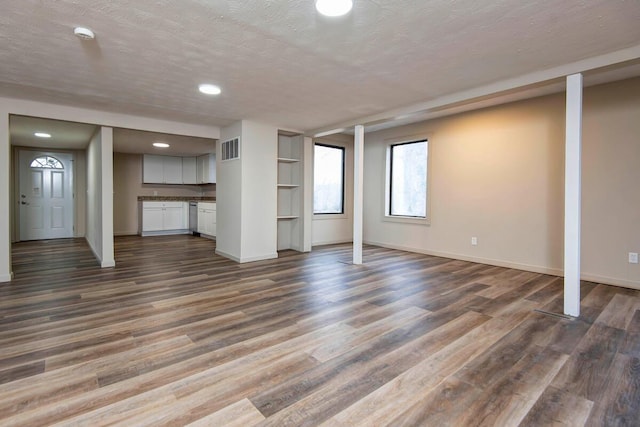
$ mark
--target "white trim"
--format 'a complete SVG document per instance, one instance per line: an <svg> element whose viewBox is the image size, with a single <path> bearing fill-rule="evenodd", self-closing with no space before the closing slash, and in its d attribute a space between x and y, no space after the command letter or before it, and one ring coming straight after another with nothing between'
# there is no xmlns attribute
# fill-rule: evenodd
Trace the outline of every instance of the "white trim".
<svg viewBox="0 0 640 427"><path fill-rule="evenodd" d="M180 235L189 234L192 232L188 229L179 229L175 230L169 230L147 231L142 231L140 235L143 237L155 236L166 235Z"/></svg>
<svg viewBox="0 0 640 427"><path fill-rule="evenodd" d="M99 265L102 266L103 262L102 257L98 255L97 251L95 249L92 245L91 241L87 238L85 236L85 240L86 242L93 254L95 259L97 260Z"/></svg>
<svg viewBox="0 0 640 427"><path fill-rule="evenodd" d="M335 239L337 240L332 240L314 241L313 243L313 247L340 244L347 244L347 243L351 244L354 242L350 239Z"/></svg>
<svg viewBox="0 0 640 427"><path fill-rule="evenodd" d="M564 274L562 269L507 261L494 259L470 256L447 252L428 250L398 245L389 244L366 240L364 244L403 251L453 259L515 269L537 273L563 277ZM640 282L597 275L583 272L581 275L581 280L602 284L640 290Z"/></svg>
<svg viewBox="0 0 640 427"><path fill-rule="evenodd" d="M240 258L223 251L220 250L216 248L215 250L215 254L231 260L239 263L241 260Z"/></svg>
<svg viewBox="0 0 640 427"><path fill-rule="evenodd" d="M313 221L320 220L329 220L344 219L348 219L349 217L346 213L336 214L332 214L326 213L328 214L313 214Z"/></svg>
<svg viewBox="0 0 640 427"><path fill-rule="evenodd" d="M640 282L621 279L604 276L601 276L589 273L581 273L581 280L586 281L627 288L638 290L640 290Z"/></svg>
<svg viewBox="0 0 640 427"><path fill-rule="evenodd" d="M5 275L1 275L0 278L0 283L11 282L13 279L13 272L9 273L11 274Z"/></svg>
<svg viewBox="0 0 640 427"><path fill-rule="evenodd" d="M101 262L101 268L111 268L116 266L114 265L116 265L114 260L109 260L111 261L107 261Z"/></svg>
<svg viewBox="0 0 640 427"><path fill-rule="evenodd" d="M383 201L382 221L412 224L429 226L431 223L431 205L430 201L431 175L431 150L432 140L431 142L432 133L422 133L414 135L385 139L385 152L383 169L386 170L383 177L385 190ZM426 217L416 217L396 215L391 215L390 210L391 176L391 146L406 144L416 142L426 142L427 161L427 178L425 200L426 205L425 209L426 213Z"/></svg>
<svg viewBox="0 0 640 427"><path fill-rule="evenodd" d="M365 241L366 244L387 248L428 255L447 258L478 263L533 272L558 276L564 275L561 269L535 265L513 262L495 259L470 256L460 254L438 251L428 250L398 245L388 244L380 242L370 241Z"/></svg>
<svg viewBox="0 0 640 427"><path fill-rule="evenodd" d="M244 263L253 262L278 258L278 253L273 253L260 256L246 257L241 258L216 249L215 254L239 263Z"/></svg>

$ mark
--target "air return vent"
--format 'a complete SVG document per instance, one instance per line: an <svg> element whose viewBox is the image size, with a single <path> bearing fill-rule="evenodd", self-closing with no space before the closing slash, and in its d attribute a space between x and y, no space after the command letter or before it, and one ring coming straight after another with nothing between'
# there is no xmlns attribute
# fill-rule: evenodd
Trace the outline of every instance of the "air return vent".
<svg viewBox="0 0 640 427"><path fill-rule="evenodd" d="M227 141L222 142L222 161L236 159L240 157L239 148L239 138L234 138Z"/></svg>

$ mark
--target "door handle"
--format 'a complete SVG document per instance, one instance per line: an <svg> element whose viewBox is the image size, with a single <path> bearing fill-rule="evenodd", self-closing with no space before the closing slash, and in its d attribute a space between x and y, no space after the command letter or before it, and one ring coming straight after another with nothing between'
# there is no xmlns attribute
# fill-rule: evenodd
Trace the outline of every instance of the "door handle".
<svg viewBox="0 0 640 427"><path fill-rule="evenodd" d="M21 201L21 204L24 205L28 205L30 204L24 201Z"/></svg>
<svg viewBox="0 0 640 427"><path fill-rule="evenodd" d="M25 198L27 197L23 194L22 193L21 198Z"/></svg>

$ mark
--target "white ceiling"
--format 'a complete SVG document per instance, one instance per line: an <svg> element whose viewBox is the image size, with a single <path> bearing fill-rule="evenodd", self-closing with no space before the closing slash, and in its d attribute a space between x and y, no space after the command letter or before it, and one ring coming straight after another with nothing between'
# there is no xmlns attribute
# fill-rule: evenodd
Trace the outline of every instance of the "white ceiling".
<svg viewBox="0 0 640 427"><path fill-rule="evenodd" d="M19 97L193 123L223 126L240 119L261 121L288 129L309 131L427 101L531 73L640 45L640 0L492 0L354 0L354 9L346 18L330 19L317 16L313 0L264 1L188 0L177 1L143 0L56 0L3 0L0 22L0 95ZM197 85L203 81L221 85L223 92L219 97L206 97L197 93ZM73 27L79 25L90 27L98 36L92 41L83 41L73 36Z"/></svg>

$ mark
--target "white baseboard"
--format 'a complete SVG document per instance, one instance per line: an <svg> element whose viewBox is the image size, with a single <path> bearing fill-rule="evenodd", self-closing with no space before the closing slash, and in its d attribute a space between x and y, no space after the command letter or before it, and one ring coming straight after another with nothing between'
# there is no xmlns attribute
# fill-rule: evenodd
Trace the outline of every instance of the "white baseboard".
<svg viewBox="0 0 640 427"><path fill-rule="evenodd" d="M140 234L144 237L149 236L172 235L189 234L191 233L191 231L187 229L181 230L183 229L179 230L175 230L157 231L144 231Z"/></svg>
<svg viewBox="0 0 640 427"><path fill-rule="evenodd" d="M581 280L611 285L639 290L640 290L640 282L630 281L628 280L595 275L590 273L581 273Z"/></svg>
<svg viewBox="0 0 640 427"><path fill-rule="evenodd" d="M260 261L265 260L278 258L277 252L258 256L248 257L243 257L241 258L216 249L215 253L221 256L232 260L239 263L244 263Z"/></svg>
<svg viewBox="0 0 640 427"><path fill-rule="evenodd" d="M10 272L12 273L0 275L0 282L9 282L13 280L13 272Z"/></svg>
<svg viewBox="0 0 640 427"><path fill-rule="evenodd" d="M339 239L337 240L316 241L312 242L312 247L339 244L353 243L352 239Z"/></svg>
<svg viewBox="0 0 640 427"><path fill-rule="evenodd" d="M366 244L417 253L466 261L515 269L563 277L564 273L562 269L533 265L479 257L474 257L452 253L433 251L397 245L392 245L384 243L372 241L365 241ZM640 290L640 283L627 280L595 275L590 273L581 273L581 280L610 285Z"/></svg>
<svg viewBox="0 0 640 427"><path fill-rule="evenodd" d="M114 232L114 236L116 237L121 236L131 236L138 235L138 232L136 231L123 231L121 232Z"/></svg>
<svg viewBox="0 0 640 427"><path fill-rule="evenodd" d="M215 253L215 254L239 263L240 261L241 263L240 258L220 250L216 248Z"/></svg>
<svg viewBox="0 0 640 427"><path fill-rule="evenodd" d="M101 256L99 256L89 240L85 238L85 239L93 254L96 259L101 267L102 268L108 268L115 267L115 260L111 259L112 260L103 260Z"/></svg>
<svg viewBox="0 0 640 427"><path fill-rule="evenodd" d="M490 265L527 271L558 276L563 276L563 271L559 269L521 263L517 263L501 260L479 257L475 257L453 253L420 249L398 245L392 245L384 243L371 241L365 241L366 244L411 252L466 261Z"/></svg>
<svg viewBox="0 0 640 427"><path fill-rule="evenodd" d="M250 257L244 257L238 262L243 263L253 262L272 259L278 258L278 253L276 252L274 253L268 254Z"/></svg>

